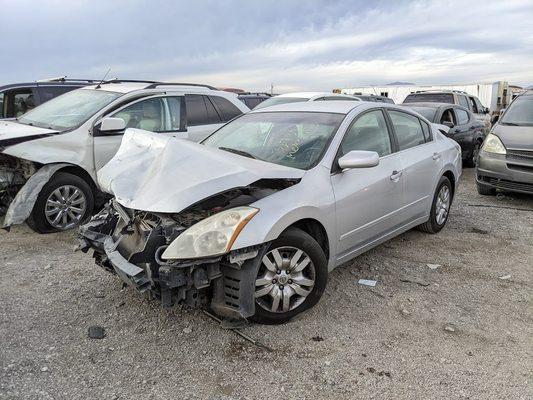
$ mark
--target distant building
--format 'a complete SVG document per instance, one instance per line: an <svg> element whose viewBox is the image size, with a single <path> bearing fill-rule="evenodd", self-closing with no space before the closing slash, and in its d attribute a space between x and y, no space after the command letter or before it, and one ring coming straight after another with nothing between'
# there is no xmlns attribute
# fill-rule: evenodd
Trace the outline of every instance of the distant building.
<svg viewBox="0 0 533 400"><path fill-rule="evenodd" d="M466 92L479 98L483 106L487 107L492 111L496 111L506 107L512 99L507 81L498 81L493 83L480 83L456 85L406 85L402 84L396 85L370 86L336 89L339 93L360 95L371 94L385 96L393 99L395 103L401 104L407 95L419 91L454 90Z"/></svg>

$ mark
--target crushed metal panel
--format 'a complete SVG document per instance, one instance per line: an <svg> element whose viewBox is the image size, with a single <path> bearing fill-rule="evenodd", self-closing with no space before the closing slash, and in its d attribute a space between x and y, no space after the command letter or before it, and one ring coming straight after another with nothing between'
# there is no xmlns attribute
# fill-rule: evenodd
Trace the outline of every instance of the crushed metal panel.
<svg viewBox="0 0 533 400"><path fill-rule="evenodd" d="M7 210L3 225L3 228L7 228L13 225L24 223L31 213L38 196L41 190L55 172L64 167L70 165L65 163L55 164L45 165L29 178L25 184L19 191Z"/></svg>
<svg viewBox="0 0 533 400"><path fill-rule="evenodd" d="M298 179L303 177L305 171L252 159L184 140L129 128L124 135L120 149L110 162L98 172L98 182L103 190L114 195L119 203L128 208L163 213L177 213L192 205L217 193L221 193L230 189L247 186L262 179Z"/></svg>

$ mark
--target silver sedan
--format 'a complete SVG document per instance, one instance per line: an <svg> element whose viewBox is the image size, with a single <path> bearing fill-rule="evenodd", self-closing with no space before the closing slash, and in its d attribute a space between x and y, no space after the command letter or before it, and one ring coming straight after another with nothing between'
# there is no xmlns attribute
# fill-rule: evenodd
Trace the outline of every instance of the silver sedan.
<svg viewBox="0 0 533 400"><path fill-rule="evenodd" d="M140 291L149 291L166 306L183 303L193 306L207 306L225 318L249 318L262 323L282 323L317 303L325 290L329 271L381 243L415 227L429 233L438 233L446 223L461 174L461 152L458 144L444 136L437 127L418 114L393 105L362 102L324 101L280 105L251 112L233 120L199 144L138 130L127 130L118 153L98 174L104 189L116 198L80 230L82 250L93 248L97 263Z"/></svg>

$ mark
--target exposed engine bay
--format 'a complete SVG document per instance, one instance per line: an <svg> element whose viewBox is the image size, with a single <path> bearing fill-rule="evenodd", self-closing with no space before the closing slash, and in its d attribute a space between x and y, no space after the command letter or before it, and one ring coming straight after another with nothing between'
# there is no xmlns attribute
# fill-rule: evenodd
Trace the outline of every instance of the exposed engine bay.
<svg viewBox="0 0 533 400"><path fill-rule="evenodd" d="M161 256L165 250L176 238L193 225L219 212L243 205L249 205L260 199L298 183L300 179L261 179L245 187L234 188L215 195L201 201L176 214L156 213L135 210L122 206L115 200L110 201L101 212L80 228L80 249L85 252L92 248L96 263L105 269L116 274L125 282L141 292L148 292L151 297L160 299L163 307L169 307L179 303L194 307L209 305L217 314L229 318L245 318L254 314L254 289L256 273L267 243L214 257L183 260L164 260Z"/></svg>
<svg viewBox="0 0 533 400"><path fill-rule="evenodd" d="M5 154L0 154L0 216L5 215L9 206L21 188L34 173L39 169L39 165L33 162L25 160Z"/></svg>

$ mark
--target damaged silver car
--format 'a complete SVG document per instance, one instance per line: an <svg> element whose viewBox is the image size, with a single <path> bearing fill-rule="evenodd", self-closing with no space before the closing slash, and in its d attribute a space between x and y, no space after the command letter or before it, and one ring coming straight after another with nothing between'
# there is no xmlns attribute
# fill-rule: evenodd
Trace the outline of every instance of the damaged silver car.
<svg viewBox="0 0 533 400"><path fill-rule="evenodd" d="M417 226L428 233L437 233L446 224L461 172L461 154L459 146L421 116L404 108L386 104L335 101L286 104L248 113L231 121L201 143L194 143L137 130L128 130L117 154L97 175L102 187L115 197L102 211L80 228L81 250L92 250L97 264L116 274L126 283L161 300L164 307L184 302L191 306L208 306L219 315L228 319L249 318L261 323L282 323L316 304L324 292L329 271L402 232Z"/></svg>

